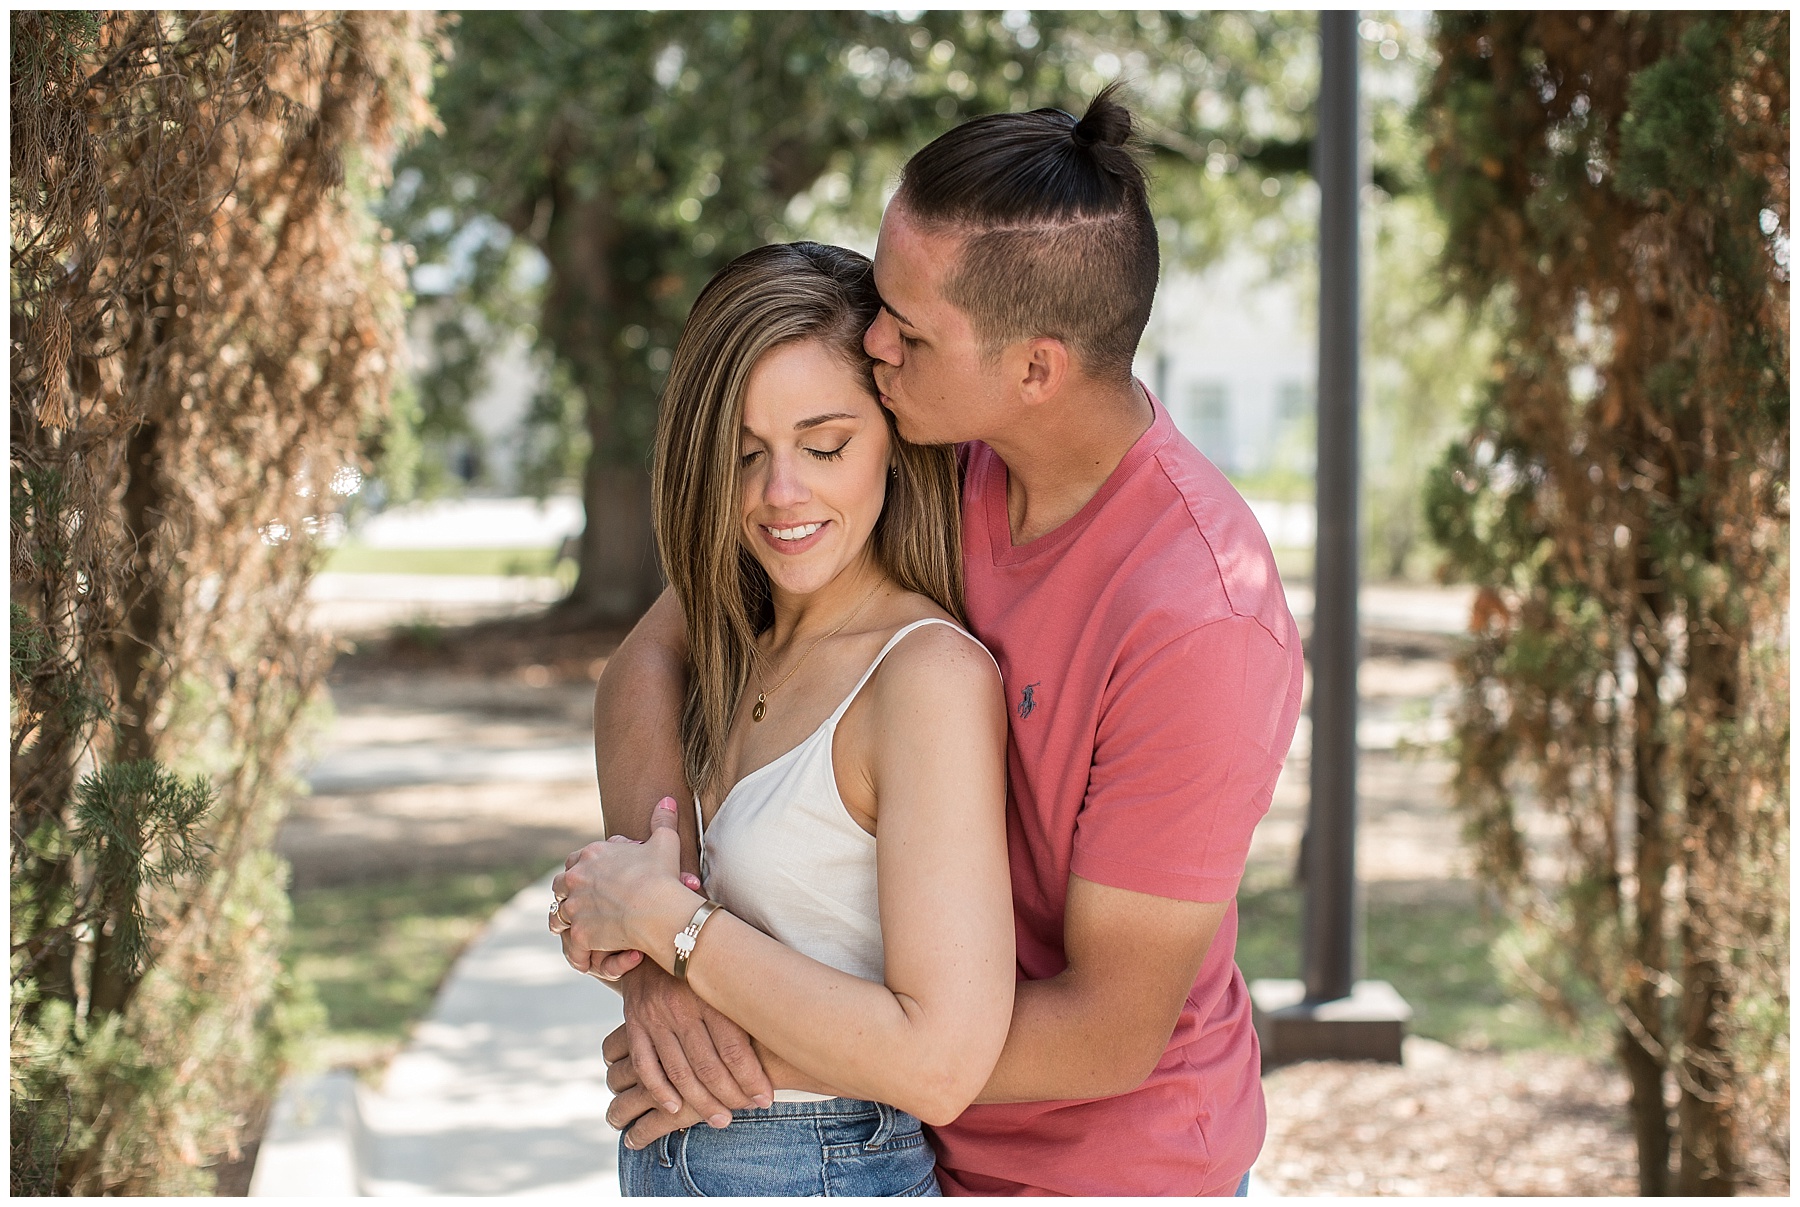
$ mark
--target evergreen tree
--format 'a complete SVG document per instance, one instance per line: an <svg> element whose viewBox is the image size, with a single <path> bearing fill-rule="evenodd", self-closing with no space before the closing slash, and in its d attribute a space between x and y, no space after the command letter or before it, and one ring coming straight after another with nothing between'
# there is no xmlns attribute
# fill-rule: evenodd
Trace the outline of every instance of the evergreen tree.
<svg viewBox="0 0 1800 1207"><path fill-rule="evenodd" d="M1531 978L1552 998L1584 979L1610 1004L1629 1082L1643 1194L1732 1192L1746 1128L1784 1137L1787 1105L1789 226L1788 16L1784 13L1521 13L1441 15L1441 63L1427 100L1431 175L1451 232L1443 261L1456 288L1501 314L1495 385L1432 484L1431 520L1454 568L1480 586L1459 728L1458 792L1485 878L1500 889L1519 922ZM1531 816L1553 818L1562 839L1552 850L1532 846ZM1673 1125L1663 1104L1671 1078L1680 1098Z"/></svg>

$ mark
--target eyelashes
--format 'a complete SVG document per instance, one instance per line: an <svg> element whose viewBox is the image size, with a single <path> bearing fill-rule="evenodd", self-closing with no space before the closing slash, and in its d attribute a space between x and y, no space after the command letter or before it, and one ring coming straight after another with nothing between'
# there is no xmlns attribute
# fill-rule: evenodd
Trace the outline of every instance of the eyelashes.
<svg viewBox="0 0 1800 1207"><path fill-rule="evenodd" d="M827 450L804 448L803 450L815 459L822 461L834 461L842 458L852 438L846 440L836 448ZM746 466L753 464L756 459L763 455L763 450L752 450L741 455L741 465Z"/></svg>

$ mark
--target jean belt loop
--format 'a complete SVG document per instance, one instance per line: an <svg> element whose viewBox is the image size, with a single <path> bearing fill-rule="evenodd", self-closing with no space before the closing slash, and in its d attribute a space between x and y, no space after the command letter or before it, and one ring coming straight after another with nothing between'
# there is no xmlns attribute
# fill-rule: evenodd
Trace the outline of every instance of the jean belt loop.
<svg viewBox="0 0 1800 1207"><path fill-rule="evenodd" d="M874 1133L865 1144L866 1151L875 1151L887 1143L892 1137L896 1129L896 1109L886 1103L875 1103L878 1115L878 1125Z"/></svg>
<svg viewBox="0 0 1800 1207"><path fill-rule="evenodd" d="M665 1169L672 1168L673 1164L673 1154L672 1147L676 1137L683 1133L675 1132L664 1136L657 1142L659 1147L659 1158L661 1166Z"/></svg>

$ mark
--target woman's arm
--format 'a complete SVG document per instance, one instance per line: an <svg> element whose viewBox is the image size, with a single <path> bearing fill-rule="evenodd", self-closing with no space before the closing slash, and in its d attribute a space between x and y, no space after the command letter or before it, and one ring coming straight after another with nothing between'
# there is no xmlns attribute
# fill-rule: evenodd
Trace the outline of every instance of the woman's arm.
<svg viewBox="0 0 1800 1207"><path fill-rule="evenodd" d="M688 983L705 999L803 1072L848 1095L886 1102L936 1124L954 1119L984 1086L1003 1045L1012 1008L1015 962L1004 826L1004 713L997 677L987 656L961 635L934 626L896 649L868 689L867 733L878 736L858 759L878 799L878 879L887 983L867 982L795 952L726 912L706 923L688 966ZM594 918L596 946L628 939L665 967L673 967L673 940L701 900L648 861L670 859L673 817L665 819L644 848L598 843L591 868L570 868L564 890L580 896L570 913L578 930Z"/></svg>
<svg viewBox="0 0 1800 1207"><path fill-rule="evenodd" d="M664 795L691 801L684 774L679 730L688 673L688 647L683 610L673 590L667 588L609 659L595 690L595 754L605 833L637 839L648 837L653 805ZM639 953L627 950L604 955L578 947L564 934L564 952L572 966L612 983L625 999L625 1014L641 1043L640 1061L659 1101L690 1102L705 1116L729 1118L729 1110L766 1101L772 1089L752 1050L749 1037L658 969L638 967ZM698 871L697 829L691 808L678 814L682 868ZM671 1054L667 1068L658 1057L658 1050Z"/></svg>

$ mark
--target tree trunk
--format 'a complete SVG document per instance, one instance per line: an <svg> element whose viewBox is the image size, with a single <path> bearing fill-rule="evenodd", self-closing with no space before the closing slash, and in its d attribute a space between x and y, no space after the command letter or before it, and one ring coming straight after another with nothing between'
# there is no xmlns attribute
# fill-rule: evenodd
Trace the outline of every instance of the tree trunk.
<svg viewBox="0 0 1800 1207"><path fill-rule="evenodd" d="M1645 1197L1659 1197L1669 1194L1670 1127L1664 1096L1665 1082L1664 1053L1649 1051L1630 1027L1621 1026L1619 1036L1619 1056L1630 1087L1629 1108L1638 1157L1639 1195ZM1642 1021L1640 997L1655 997L1655 986L1649 986L1646 993L1643 986L1627 1000L1627 1007Z"/></svg>
<svg viewBox="0 0 1800 1207"><path fill-rule="evenodd" d="M1682 1091L1678 1110L1681 1156L1676 1192L1681 1195L1714 1196L1734 1194L1736 1177L1734 1113L1731 1106L1734 1070L1719 1024L1728 1014L1731 996L1718 961L1710 957L1710 941L1693 933L1695 925L1684 926L1684 937L1691 946L1684 967L1682 1011L1683 1040ZM1696 903L1690 894L1690 913Z"/></svg>
<svg viewBox="0 0 1800 1207"><path fill-rule="evenodd" d="M1720 945L1721 921L1734 904L1729 871L1736 838L1732 803L1720 797L1720 784L1727 781L1712 764L1710 734L1737 721L1736 673L1739 647L1722 606L1706 608L1696 599L1689 602L1687 781L1688 842L1684 852L1686 914L1682 929L1683 959L1681 1095L1678 1110L1681 1158L1676 1191L1685 1195L1729 1195L1735 1193L1736 1171L1734 1093L1736 1078L1728 1038L1721 1024L1730 1016L1731 991Z"/></svg>
<svg viewBox="0 0 1800 1207"><path fill-rule="evenodd" d="M162 426L154 420L145 420L130 435L125 457L128 477L123 497L121 519L133 549L127 589L136 595L125 601L124 625L113 637L110 658L118 691L119 715L114 724L114 761L155 758L157 752L152 735L165 674L159 649L164 629L164 579L157 559L160 526L168 503L161 475L159 440Z"/></svg>
<svg viewBox="0 0 1800 1207"><path fill-rule="evenodd" d="M125 601L124 624L113 636L110 653L119 702L111 756L115 762L156 758L155 725L169 675L161 651L164 635L167 578L159 562L160 531L169 503L161 466L161 425L152 418L141 423L130 435L125 456L128 478L122 497L121 519L132 544L129 588L136 596ZM110 891L102 903L89 974L89 1013L99 1016L124 1010L138 979L118 963L116 928L135 902L115 898Z"/></svg>
<svg viewBox="0 0 1800 1207"><path fill-rule="evenodd" d="M641 466L603 463L599 456L591 456L583 479L587 522L579 544L579 573L576 584L561 608L567 613L591 620L612 623L632 623L648 609L663 587L654 541L651 511L651 478Z"/></svg>
<svg viewBox="0 0 1800 1207"><path fill-rule="evenodd" d="M618 223L612 199L603 191L584 199L563 179L550 184L551 221L541 246L552 267L540 326L584 393L591 448L582 486L587 522L578 544L579 573L574 588L558 610L567 618L586 623L628 623L640 617L662 588L652 533L650 482L645 452L634 437L633 407L654 409L654 398L637 398L636 384L621 362L626 314L645 304L645 283L621 272L621 258L637 254Z"/></svg>
<svg viewBox="0 0 1800 1207"><path fill-rule="evenodd" d="M122 1011L136 986L136 979L120 966L118 937L113 929L127 912L130 902L111 898L105 904L93 943L93 954L89 980L90 987L89 1006L90 1017L97 1018Z"/></svg>
<svg viewBox="0 0 1800 1207"><path fill-rule="evenodd" d="M1640 618L1627 630L1634 634L1636 685L1632 711L1635 893L1630 956L1637 966L1624 996L1624 1005L1637 1025L1620 1027L1620 1059L1630 1085L1630 1111L1638 1156L1640 1196L1664 1196L1669 1192L1670 1126L1666 1102L1667 1042L1661 986L1670 961L1663 899L1671 863L1666 834L1667 738L1659 689L1667 646L1664 630L1667 602L1661 591L1651 591L1640 598ZM1640 543L1637 576L1639 583L1655 582L1656 569L1646 548Z"/></svg>

